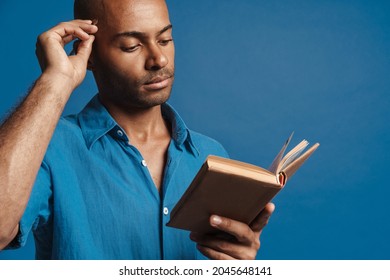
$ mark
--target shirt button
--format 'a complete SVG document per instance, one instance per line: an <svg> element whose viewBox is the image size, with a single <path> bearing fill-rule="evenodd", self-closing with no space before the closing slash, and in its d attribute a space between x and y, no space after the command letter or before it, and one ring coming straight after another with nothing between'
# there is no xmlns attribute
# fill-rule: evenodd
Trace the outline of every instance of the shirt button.
<svg viewBox="0 0 390 280"><path fill-rule="evenodd" d="M142 160L141 164L145 167L147 166L147 164L145 160Z"/></svg>
<svg viewBox="0 0 390 280"><path fill-rule="evenodd" d="M122 131L120 130L118 130L117 133L118 136L121 137L124 135Z"/></svg>
<svg viewBox="0 0 390 280"><path fill-rule="evenodd" d="M164 207L163 212L164 215L168 215L169 213L169 209L166 207Z"/></svg>

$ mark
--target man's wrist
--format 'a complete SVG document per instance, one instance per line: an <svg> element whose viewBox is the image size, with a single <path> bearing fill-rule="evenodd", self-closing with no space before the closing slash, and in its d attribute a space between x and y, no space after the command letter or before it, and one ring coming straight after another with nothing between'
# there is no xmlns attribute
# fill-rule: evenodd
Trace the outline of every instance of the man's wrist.
<svg viewBox="0 0 390 280"><path fill-rule="evenodd" d="M58 94L66 98L69 98L71 94L75 89L78 85L73 80L67 76L59 73L49 72L43 72L39 78L38 77L37 83L40 83L41 85L42 86L55 94Z"/></svg>

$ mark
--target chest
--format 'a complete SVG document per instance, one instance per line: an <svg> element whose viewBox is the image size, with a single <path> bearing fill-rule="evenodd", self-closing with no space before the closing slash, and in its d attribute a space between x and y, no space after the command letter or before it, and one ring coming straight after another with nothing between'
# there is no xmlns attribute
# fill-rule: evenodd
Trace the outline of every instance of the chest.
<svg viewBox="0 0 390 280"><path fill-rule="evenodd" d="M163 182L164 188L159 193L154 185L148 170L141 162L147 158L154 159L154 154L150 157L144 156L139 150L132 146L123 146L123 149L107 149L107 146L98 144L93 148L99 152L84 154L82 163L78 160L74 160L72 166L61 164L53 167L53 180L56 184L53 201L55 201L54 210L54 219L56 242L65 242L60 247L71 246L72 253L80 254L77 258L89 258L93 256L99 258L113 258L156 259L165 258L170 259L195 258L196 249L188 237L188 232L175 230L165 226L169 219L170 212L189 184L201 163L189 155L184 154L172 144L166 153L166 168ZM160 155L165 153L162 149L157 149ZM70 246L69 239L74 240Z"/></svg>
<svg viewBox="0 0 390 280"><path fill-rule="evenodd" d="M160 141L155 141L147 143L133 143L133 144L140 154L143 159L142 162L143 166L149 171L151 178L156 188L160 192L164 177L164 173L167 160L168 149L170 141L170 139L165 139Z"/></svg>

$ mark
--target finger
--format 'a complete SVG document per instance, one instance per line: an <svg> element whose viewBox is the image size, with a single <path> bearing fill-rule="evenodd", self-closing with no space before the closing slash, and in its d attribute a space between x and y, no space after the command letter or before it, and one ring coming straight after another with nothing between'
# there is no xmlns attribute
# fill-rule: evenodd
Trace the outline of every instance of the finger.
<svg viewBox="0 0 390 280"><path fill-rule="evenodd" d="M270 218L275 209L275 205L272 203L268 203L265 207L250 225L250 227L253 231L258 232L259 232L267 225Z"/></svg>
<svg viewBox="0 0 390 280"><path fill-rule="evenodd" d="M90 34L95 34L98 30L98 28L96 24L95 23L95 22L90 23L92 24L80 23L78 26L77 24L75 25L79 27L87 33Z"/></svg>
<svg viewBox="0 0 390 280"><path fill-rule="evenodd" d="M50 41L53 42L53 39L59 43L64 47L64 46L72 41L77 38L83 41L89 40L91 34L97 32L97 26L91 25L92 29L86 30L91 32L87 33L83 28L67 23L63 24L59 25L52 29L42 34L38 38L37 43L37 47L41 47L44 48L48 45Z"/></svg>
<svg viewBox="0 0 390 280"><path fill-rule="evenodd" d="M210 218L210 225L216 228L232 235L240 242L247 244L250 244L254 238L254 233L250 227L246 224L238 221L223 217L218 216L213 214Z"/></svg>
<svg viewBox="0 0 390 280"><path fill-rule="evenodd" d="M254 259L260 246L260 243L258 239L251 244L251 246L244 245L233 241L229 241L225 239L215 238L205 235L201 235L191 234L191 239L201 246L207 248L216 252L222 253L231 257L235 259Z"/></svg>
<svg viewBox="0 0 390 280"><path fill-rule="evenodd" d="M93 20L87 19L86 20L82 19L75 19L67 22L71 23L82 24L84 23L87 24L92 24L93 22Z"/></svg>
<svg viewBox="0 0 390 280"><path fill-rule="evenodd" d="M89 38L89 34L81 28L80 27L76 27L76 28L72 26L66 26L62 28L64 29L59 29L55 31L63 40L68 37L71 36L74 38L78 38L81 40L88 40Z"/></svg>
<svg viewBox="0 0 390 280"><path fill-rule="evenodd" d="M228 255L221 252L216 251L210 248L202 246L203 245L197 245L197 249L204 255L210 259L217 260L236 260L236 259Z"/></svg>
<svg viewBox="0 0 390 280"><path fill-rule="evenodd" d="M81 58L85 61L89 61L88 60L91 54L92 50L93 43L95 39L95 35L91 35L89 39L85 41L80 42L78 45L76 52L77 56Z"/></svg>
<svg viewBox="0 0 390 280"><path fill-rule="evenodd" d="M81 42L80 40L75 40L73 43L73 47L71 52L70 55L76 55L77 53L77 51Z"/></svg>
<svg viewBox="0 0 390 280"><path fill-rule="evenodd" d="M94 29L95 31L97 27L97 20L91 21L93 20L71 20L73 21L63 22L62 22L53 27L51 30L55 30L59 28L61 28L65 26L70 26L79 27L89 33L91 30L91 33L94 33Z"/></svg>
<svg viewBox="0 0 390 280"><path fill-rule="evenodd" d="M67 36L71 35L78 38L82 40L86 40L89 39L89 34L95 34L98 30L97 26L92 24L83 23L65 22L67 23L62 23L58 25L49 31L48 33L53 32L55 33L62 38L69 37Z"/></svg>
<svg viewBox="0 0 390 280"><path fill-rule="evenodd" d="M63 43L62 45L64 46L73 41L76 39L78 39L72 35L69 35L63 38L62 39Z"/></svg>
<svg viewBox="0 0 390 280"><path fill-rule="evenodd" d="M89 35L93 34L97 32L97 28L96 25L97 21L95 20L96 21L92 21L92 25L80 25L81 32L80 30L78 30L80 35L81 37L81 35L88 40L89 38ZM73 41L78 38L80 39L80 37L77 37L77 32L74 33L63 37L62 36L63 46ZM75 50L78 48L74 48Z"/></svg>

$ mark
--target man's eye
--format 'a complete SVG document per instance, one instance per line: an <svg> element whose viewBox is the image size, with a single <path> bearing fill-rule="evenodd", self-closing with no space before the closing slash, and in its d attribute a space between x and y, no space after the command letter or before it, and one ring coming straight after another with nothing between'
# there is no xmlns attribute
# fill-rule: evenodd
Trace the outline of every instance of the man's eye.
<svg viewBox="0 0 390 280"><path fill-rule="evenodd" d="M169 44L169 43L173 41L173 39L166 39L168 40L163 40L159 41L159 43L161 46L165 46Z"/></svg>
<svg viewBox="0 0 390 280"><path fill-rule="evenodd" d="M140 46L141 45L133 45L135 46L125 47L121 47L121 50L125 52L133 52L137 50Z"/></svg>

